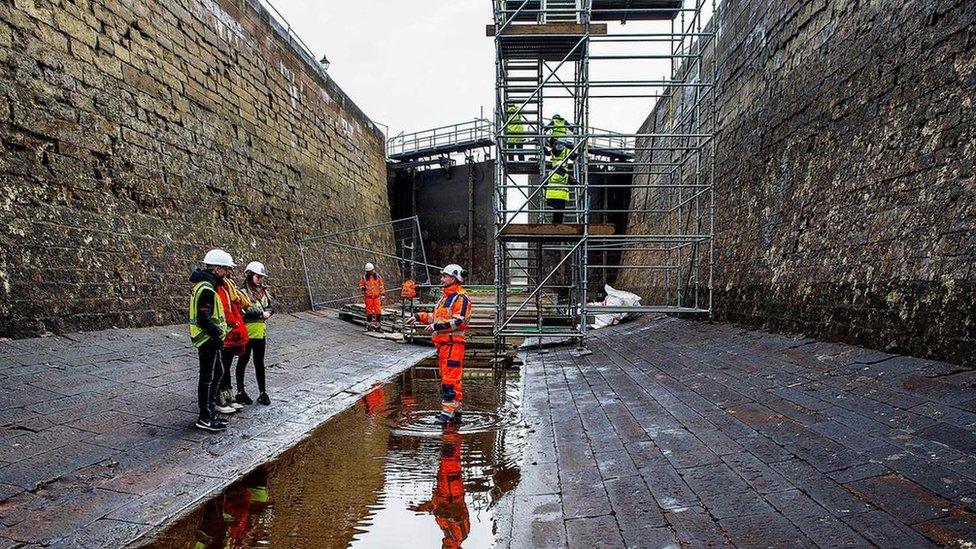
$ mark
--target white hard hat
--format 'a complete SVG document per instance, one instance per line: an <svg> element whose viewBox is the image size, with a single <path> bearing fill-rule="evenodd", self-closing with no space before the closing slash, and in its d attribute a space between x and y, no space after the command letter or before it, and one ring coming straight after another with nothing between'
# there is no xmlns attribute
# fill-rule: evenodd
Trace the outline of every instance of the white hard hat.
<svg viewBox="0 0 976 549"><path fill-rule="evenodd" d="M441 272L441 274L445 274L456 278L459 282L463 282L463 277L466 273L462 267L456 264L448 264Z"/></svg>
<svg viewBox="0 0 976 549"><path fill-rule="evenodd" d="M245 267L245 272L249 272L263 276L267 276L266 267L260 262L256 261L252 261Z"/></svg>
<svg viewBox="0 0 976 549"><path fill-rule="evenodd" d="M364 267L364 270L368 272L368 271L372 271L374 270L374 266L371 262L367 262Z"/></svg>
<svg viewBox="0 0 976 549"><path fill-rule="evenodd" d="M206 253L203 262L205 265L231 267L236 267L231 255L222 249L212 249Z"/></svg>

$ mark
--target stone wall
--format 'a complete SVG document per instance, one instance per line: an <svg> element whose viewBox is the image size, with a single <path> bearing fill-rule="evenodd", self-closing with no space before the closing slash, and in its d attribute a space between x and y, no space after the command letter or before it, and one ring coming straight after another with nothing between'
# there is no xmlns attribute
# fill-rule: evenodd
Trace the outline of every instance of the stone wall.
<svg viewBox="0 0 976 549"><path fill-rule="evenodd" d="M976 5L970 1L726 0L718 17L717 146L715 181L715 314L721 319L961 363L976 362L973 307L976 248L976 202L973 165L976 149ZM663 100L642 126L644 131L662 127L669 106ZM659 230L652 219L635 220L630 231ZM649 203L645 190L635 190L632 205Z"/></svg>
<svg viewBox="0 0 976 549"><path fill-rule="evenodd" d="M185 319L189 272L209 247L226 247L240 264L256 259L267 263L277 295L287 309L305 308L309 305L296 241L306 236L389 220L382 133L253 0L15 0L0 4L0 170L4 181L0 206L0 336L22 337L39 333L177 322ZM392 237L386 231L365 232L360 245L392 252ZM327 281L351 286L355 281Z"/></svg>
<svg viewBox="0 0 976 549"><path fill-rule="evenodd" d="M492 193L495 162L490 160L471 163L464 162L447 168L437 168L420 171L390 169L390 200L394 217L405 218L417 214L423 234L425 251L428 263L439 266L455 263L462 265L468 272L467 284L494 284L494 223L492 209ZM469 246L468 239L469 213L473 213L473 245Z"/></svg>

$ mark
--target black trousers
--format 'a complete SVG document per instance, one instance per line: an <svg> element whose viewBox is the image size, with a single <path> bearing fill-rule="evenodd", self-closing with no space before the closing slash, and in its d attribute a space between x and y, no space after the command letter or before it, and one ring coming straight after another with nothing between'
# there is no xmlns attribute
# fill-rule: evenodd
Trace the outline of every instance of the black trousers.
<svg viewBox="0 0 976 549"><path fill-rule="evenodd" d="M549 209L553 210L552 217L552 224L562 224L564 219L564 211L566 208L567 201L559 199L546 199L546 204Z"/></svg>
<svg viewBox="0 0 976 549"><path fill-rule="evenodd" d="M212 339L198 348L199 367L198 390L198 402L200 417L206 419L214 417L214 402L218 391L219 375L221 367L219 341Z"/></svg>
<svg viewBox="0 0 976 549"><path fill-rule="evenodd" d="M511 160L515 161L520 162L524 160L524 155L523 151L524 145L520 140L519 142L512 142L506 143L507 148L511 150L510 154L511 156Z"/></svg>
<svg viewBox="0 0 976 549"><path fill-rule="evenodd" d="M218 392L226 390L231 388L231 369L234 359L237 355L232 351L225 349L221 351L221 366L219 376Z"/></svg>
<svg viewBox="0 0 976 549"><path fill-rule="evenodd" d="M237 392L244 392L244 379L246 366L252 355L254 358L255 374L259 390L262 394L266 392L265 367L266 339L250 339L248 343L244 354L238 361L235 374L237 387Z"/></svg>

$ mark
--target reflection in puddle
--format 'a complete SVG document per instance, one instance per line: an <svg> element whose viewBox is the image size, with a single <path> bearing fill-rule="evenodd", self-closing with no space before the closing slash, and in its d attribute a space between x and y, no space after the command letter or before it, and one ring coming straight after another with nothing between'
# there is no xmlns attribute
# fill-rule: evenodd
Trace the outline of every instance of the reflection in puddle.
<svg viewBox="0 0 976 549"><path fill-rule="evenodd" d="M464 375L465 393L464 425L445 430L433 424L440 407L438 369L417 366L387 384L376 386L357 403L322 426L307 440L285 453L276 461L258 469L150 542L155 547L396 547L488 547L494 543L497 501L518 483L525 431L520 421L521 384L517 372L470 369Z"/></svg>

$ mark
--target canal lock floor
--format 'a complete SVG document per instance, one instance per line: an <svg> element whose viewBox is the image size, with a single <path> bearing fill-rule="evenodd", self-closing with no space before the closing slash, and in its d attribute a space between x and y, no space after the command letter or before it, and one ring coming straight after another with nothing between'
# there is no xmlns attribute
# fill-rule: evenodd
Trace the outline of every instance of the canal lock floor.
<svg viewBox="0 0 976 549"><path fill-rule="evenodd" d="M275 460L255 470L145 543L152 547L386 547L408 545L416 547L491 547L498 537L498 501L518 484L527 431L521 417L522 387L519 371L469 367L464 374L464 422L458 427L441 428L434 421L441 405L437 365L424 361L384 384L377 384L353 406L324 423L312 435Z"/></svg>

